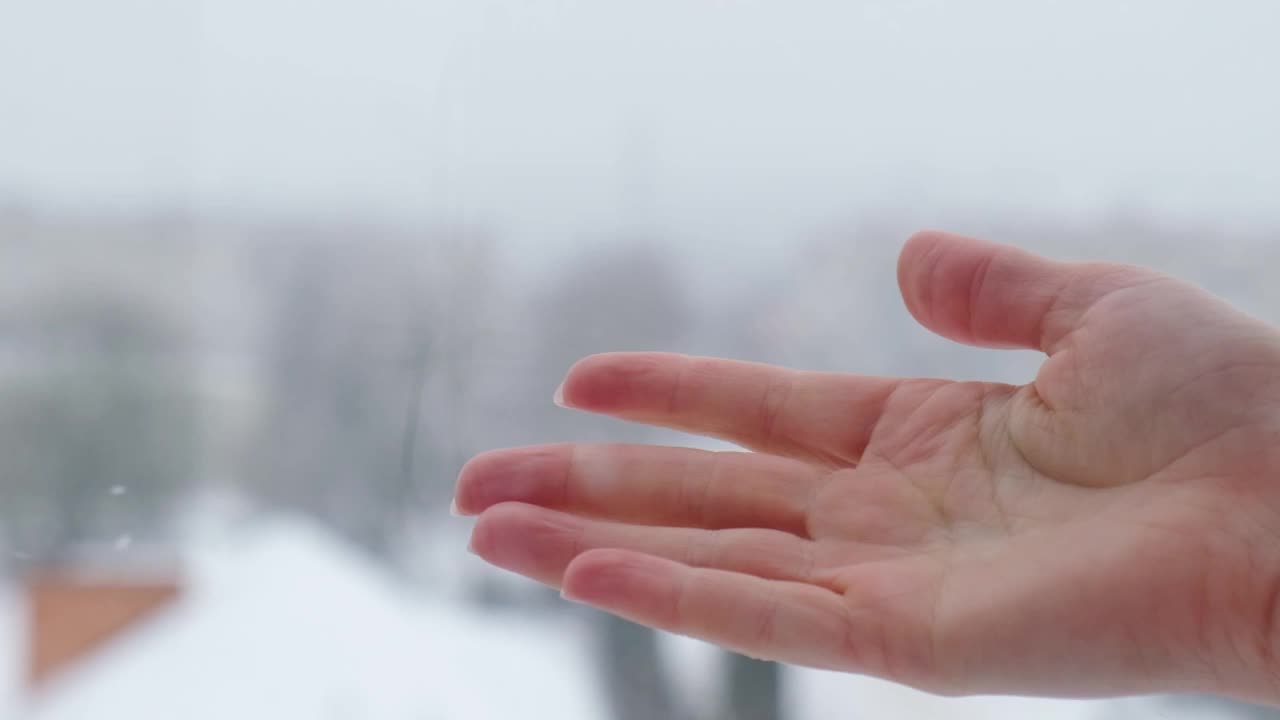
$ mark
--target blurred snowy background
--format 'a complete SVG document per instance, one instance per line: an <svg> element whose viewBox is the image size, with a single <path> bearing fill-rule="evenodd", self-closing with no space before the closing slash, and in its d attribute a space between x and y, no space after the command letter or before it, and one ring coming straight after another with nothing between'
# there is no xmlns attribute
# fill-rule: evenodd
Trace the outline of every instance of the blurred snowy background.
<svg viewBox="0 0 1280 720"><path fill-rule="evenodd" d="M1073 701L936 698L873 680L760 664L563 605L554 594L487 568L463 551L469 524L446 514L454 476L467 457L488 447L567 439L715 444L571 414L551 406L550 394L573 359L596 350L650 349L719 354L813 368L1026 381L1035 356L959 348L914 327L895 293L894 255L909 232L928 225L988 236L1061 257L1098 257L1150 264L1195 280L1264 318L1280 322L1280 92L1280 3L1258 1L765 0L117 0L0 0L0 718L48 720L127 718L699 720L1273 718L1280 714L1203 698Z"/></svg>

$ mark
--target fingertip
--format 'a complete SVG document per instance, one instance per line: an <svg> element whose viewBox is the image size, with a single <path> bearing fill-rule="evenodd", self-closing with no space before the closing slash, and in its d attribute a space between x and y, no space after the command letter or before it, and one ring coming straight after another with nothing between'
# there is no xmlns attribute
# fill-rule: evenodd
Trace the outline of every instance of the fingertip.
<svg viewBox="0 0 1280 720"><path fill-rule="evenodd" d="M451 501L450 514L457 517L466 517L477 513L471 500L472 488L476 471L476 464L484 455L477 455L468 460L460 470L455 482L454 494Z"/></svg>
<svg viewBox="0 0 1280 720"><path fill-rule="evenodd" d="M472 525L466 549L470 553L485 559L492 544L490 540L491 535L488 523L482 522L483 516L479 516L476 522Z"/></svg>
<svg viewBox="0 0 1280 720"><path fill-rule="evenodd" d="M605 413L628 410L652 401L655 392L660 393L665 386L663 369L671 366L671 360L683 357L666 353L616 352L591 355L580 360L571 367L553 399L562 407Z"/></svg>
<svg viewBox="0 0 1280 720"><path fill-rule="evenodd" d="M568 445L556 444L492 450L473 456L461 469L456 483L453 509L461 516L474 516L499 503L515 501L538 505L554 505L563 499L558 495L563 485L560 481L570 449Z"/></svg>
<svg viewBox="0 0 1280 720"><path fill-rule="evenodd" d="M603 353L584 356L570 366L561 382L554 391L552 400L556 406L568 409L575 409L579 407L580 399L584 393L583 381L585 377L588 382L585 395L591 396L589 382L602 366L607 366L610 360L617 353Z"/></svg>
<svg viewBox="0 0 1280 720"><path fill-rule="evenodd" d="M580 398L585 394L589 399L592 395L591 391L592 379L598 372L600 368L607 365L612 354L594 354L582 358L573 363L566 372L564 377L553 393L552 401L556 406L567 409L577 409L580 405Z"/></svg>
<svg viewBox="0 0 1280 720"><path fill-rule="evenodd" d="M462 467L455 482L455 489L450 511L455 516L468 517L477 515L485 509L486 505L481 496L486 478L495 474L497 464L508 451L504 450L490 450L471 457Z"/></svg>
<svg viewBox="0 0 1280 720"><path fill-rule="evenodd" d="M638 600L652 580L668 574L677 563L637 552L610 548L588 550L575 557L566 567L560 592L565 599L606 609L620 609Z"/></svg>
<svg viewBox="0 0 1280 720"><path fill-rule="evenodd" d="M898 276L901 293L908 310L921 325L942 336L962 343L984 347L1042 349L1042 322L1056 293L1069 277L1068 266L1052 262L1015 247L954 234L931 230L917 233L908 240L899 257Z"/></svg>
<svg viewBox="0 0 1280 720"><path fill-rule="evenodd" d="M572 519L555 512L517 502L506 502L492 506L480 514L472 530L469 546L469 550L494 566L520 574L547 585L558 585L561 570L573 556L575 539L581 530Z"/></svg>
<svg viewBox="0 0 1280 720"><path fill-rule="evenodd" d="M952 238L949 234L939 231L926 229L916 232L909 237L899 254L897 269L897 278L901 295L908 310L914 318L924 326L929 327L931 323L927 314L931 306L929 294L933 284L926 280L936 265L937 255L940 245Z"/></svg>

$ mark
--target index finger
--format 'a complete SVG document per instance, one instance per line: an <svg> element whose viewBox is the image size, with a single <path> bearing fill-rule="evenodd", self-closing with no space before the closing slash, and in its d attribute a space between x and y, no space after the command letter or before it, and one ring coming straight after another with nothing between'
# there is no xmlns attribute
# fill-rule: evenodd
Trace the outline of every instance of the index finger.
<svg viewBox="0 0 1280 720"><path fill-rule="evenodd" d="M662 353L609 353L587 357L571 368L557 398L565 406L729 440L750 449L835 466L848 466L859 462L878 420L895 392L908 384L942 386L942 380L904 380L895 378L797 371L764 364Z"/></svg>

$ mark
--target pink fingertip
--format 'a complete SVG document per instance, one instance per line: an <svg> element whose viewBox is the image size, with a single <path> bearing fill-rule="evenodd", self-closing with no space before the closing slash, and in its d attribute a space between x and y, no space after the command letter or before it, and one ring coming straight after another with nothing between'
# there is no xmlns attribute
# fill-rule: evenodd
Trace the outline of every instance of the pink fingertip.
<svg viewBox="0 0 1280 720"><path fill-rule="evenodd" d="M655 575L661 572L662 561L637 553L615 549L597 549L587 551L573 560L565 570L560 593L565 600L592 605L612 607L631 599L634 594L638 584L644 584L643 576L647 574Z"/></svg>

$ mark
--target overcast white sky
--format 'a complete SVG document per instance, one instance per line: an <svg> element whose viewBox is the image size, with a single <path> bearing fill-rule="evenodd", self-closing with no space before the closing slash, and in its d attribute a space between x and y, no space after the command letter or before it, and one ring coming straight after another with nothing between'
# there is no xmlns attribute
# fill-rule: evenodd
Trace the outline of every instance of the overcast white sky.
<svg viewBox="0 0 1280 720"><path fill-rule="evenodd" d="M715 250L746 244L765 252L816 225L873 208L1088 211L1121 204L1194 217L1280 218L1280 91L1280 4L1266 0L967 0L645 0L118 0L47 0L0 3L0 190L33 202L120 207L178 204L205 209L230 207L480 221L529 246L568 244L639 221L666 228Z"/></svg>

